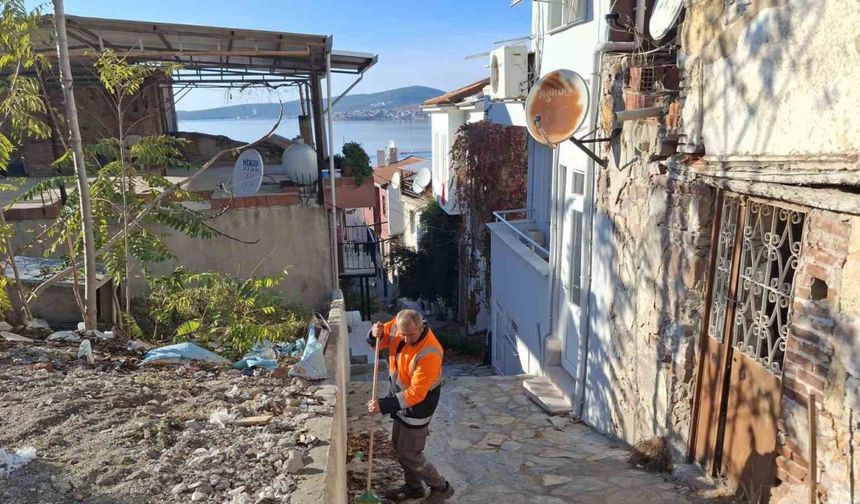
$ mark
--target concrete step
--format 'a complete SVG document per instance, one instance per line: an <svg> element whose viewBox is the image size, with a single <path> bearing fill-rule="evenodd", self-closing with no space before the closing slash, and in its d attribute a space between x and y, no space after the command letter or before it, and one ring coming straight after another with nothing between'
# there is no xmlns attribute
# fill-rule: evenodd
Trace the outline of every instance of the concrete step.
<svg viewBox="0 0 860 504"><path fill-rule="evenodd" d="M545 375L552 383L568 403L573 404L575 400L576 387L576 383L574 379L565 369L560 366L548 366L545 371Z"/></svg>
<svg viewBox="0 0 860 504"><path fill-rule="evenodd" d="M572 411L572 403L567 400L561 392L552 382L549 378L544 376L527 379L523 383L524 392L527 396L549 414L554 415L560 415Z"/></svg>
<svg viewBox="0 0 860 504"><path fill-rule="evenodd" d="M562 349L562 341L556 336L551 336L544 339L544 348L545 362L542 364L546 367L561 367Z"/></svg>

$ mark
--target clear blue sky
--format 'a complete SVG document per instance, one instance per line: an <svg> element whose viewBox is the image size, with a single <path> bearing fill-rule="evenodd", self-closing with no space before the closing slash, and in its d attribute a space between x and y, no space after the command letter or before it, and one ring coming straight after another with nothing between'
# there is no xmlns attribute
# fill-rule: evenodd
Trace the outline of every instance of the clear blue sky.
<svg viewBox="0 0 860 504"><path fill-rule="evenodd" d="M66 13L98 17L210 25L241 28L333 35L335 49L377 53L379 60L352 93L372 92L410 85L426 85L447 91L488 76L487 58L464 60L465 56L489 50L495 41L529 35L530 1L511 8L508 0L260 0L66 0ZM198 90L191 93L178 104L179 109L196 109L248 101L273 101L266 92L258 91L240 96L234 91L231 98L223 91ZM335 92L349 84L351 77L333 78ZM293 99L292 95L284 94L283 99ZM40 2L28 1L32 6Z"/></svg>

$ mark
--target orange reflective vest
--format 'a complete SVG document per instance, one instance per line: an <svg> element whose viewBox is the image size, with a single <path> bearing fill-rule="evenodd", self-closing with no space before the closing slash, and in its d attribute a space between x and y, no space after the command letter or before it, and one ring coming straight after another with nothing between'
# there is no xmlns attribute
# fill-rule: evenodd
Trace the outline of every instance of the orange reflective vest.
<svg viewBox="0 0 860 504"><path fill-rule="evenodd" d="M388 349L390 390L388 396L380 399L380 409L383 414L388 414L406 426L416 428L425 426L429 423L438 404L441 390L443 349L430 328L425 325L416 344L410 344L398 333L395 318L383 325L383 333L380 340L380 349ZM370 333L367 341L371 346L375 343Z"/></svg>

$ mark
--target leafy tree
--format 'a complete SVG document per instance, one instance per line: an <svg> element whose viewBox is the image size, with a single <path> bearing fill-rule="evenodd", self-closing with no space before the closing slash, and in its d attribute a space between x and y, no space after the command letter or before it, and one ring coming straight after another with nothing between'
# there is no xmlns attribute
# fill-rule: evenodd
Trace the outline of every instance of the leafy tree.
<svg viewBox="0 0 860 504"><path fill-rule="evenodd" d="M38 10L28 11L21 0L0 0L0 168L5 171L25 138L44 139L50 137L50 128L41 118L48 112L40 93L40 83L37 75L49 65L46 59L34 51L31 37L36 31L40 14ZM27 295L14 260L15 251L11 249L12 226L7 224L0 208L0 252L13 271L14 283L4 275L0 278L0 311L7 312L12 310L12 304L5 289L12 282L21 301L23 319L32 319ZM2 184L0 191L10 191L18 188L10 184Z"/></svg>
<svg viewBox="0 0 860 504"><path fill-rule="evenodd" d="M190 192L174 189L174 184L155 168L189 166L182 159L181 148L188 140L163 135L143 136L130 143L126 111L130 101L150 84L149 78L160 72L170 73L174 68L132 63L108 50L100 54L95 64L101 82L114 105L117 137L106 138L84 148L84 156L89 165L97 169L90 184L95 242L108 273L116 283L125 285L124 308L126 319L130 318L130 300L129 282L133 260L143 264L163 261L173 256L157 227L164 226L195 237L212 237L218 232L206 224L206 216L189 208L186 203L199 198ZM82 220L77 208L80 201L78 192L69 195L68 204L61 209L57 224L48 231L47 238L52 241L46 253L68 253L70 263L75 264L81 251ZM32 198L57 181L50 180L36 185L18 199ZM130 222L154 201L159 201L134 227ZM109 239L119 229L121 236L115 243L109 244ZM171 198L159 198L167 189L174 192ZM67 154L57 164L68 163L71 155Z"/></svg>
<svg viewBox="0 0 860 504"><path fill-rule="evenodd" d="M417 251L403 246L394 247L390 255L391 264L399 270L399 287L402 294L413 299L422 298L433 300L441 299L450 306L457 305L458 259L458 249L460 222L458 217L448 215L435 201L429 201L423 209L420 218L421 226L424 231L419 240Z"/></svg>
<svg viewBox="0 0 860 504"><path fill-rule="evenodd" d="M464 247L463 261L466 275L469 279L470 292L465 304L467 308L466 319L473 324L482 304L489 308L491 271L488 262L490 258L490 235L485 224L494 220L493 211L516 209L525 207L527 190L527 135L524 127L502 125L488 121L479 121L461 126L457 133L451 152L453 171L453 184L457 189L457 204L464 213L463 239Z"/></svg>
<svg viewBox="0 0 860 504"><path fill-rule="evenodd" d="M348 142L343 145L342 150L342 154L335 155L335 162L336 168L342 169L346 167L351 168L354 176L356 185L361 185L373 172L368 154L366 153L358 142Z"/></svg>

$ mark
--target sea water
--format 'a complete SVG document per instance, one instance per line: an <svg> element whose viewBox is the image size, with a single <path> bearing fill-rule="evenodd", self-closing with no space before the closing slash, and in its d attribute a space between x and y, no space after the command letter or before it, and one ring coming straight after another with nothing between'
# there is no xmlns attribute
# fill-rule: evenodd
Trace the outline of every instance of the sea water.
<svg viewBox="0 0 860 504"><path fill-rule="evenodd" d="M343 144L354 141L360 143L371 159L371 164L376 164L376 150L385 148L392 139L395 143L401 158L410 155L421 156L429 159L431 154L430 120L333 120L335 150L339 153ZM217 120L179 120L179 130L227 136L238 141L251 141L265 134L274 125L275 119L221 119ZM291 139L299 134L298 120L294 118L284 118L275 133Z"/></svg>

